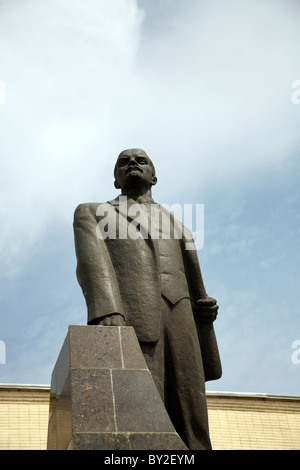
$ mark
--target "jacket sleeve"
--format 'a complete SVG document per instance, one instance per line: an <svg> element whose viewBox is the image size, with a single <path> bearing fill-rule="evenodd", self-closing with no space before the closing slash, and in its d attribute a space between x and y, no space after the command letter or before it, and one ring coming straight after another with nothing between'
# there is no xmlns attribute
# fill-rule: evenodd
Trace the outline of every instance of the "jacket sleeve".
<svg viewBox="0 0 300 470"><path fill-rule="evenodd" d="M185 227L183 227L182 234L183 234L182 241L182 251L184 262L186 275L188 282L190 292L190 296L192 303L194 309L198 300L208 298L205 288L200 267L195 244L193 238L192 233Z"/></svg>
<svg viewBox="0 0 300 470"><path fill-rule="evenodd" d="M119 313L126 319L116 276L105 241L97 236L96 230L97 226L96 211L99 204L81 204L75 209L73 226L74 230L75 249L77 261L77 267L76 272L78 281L86 301L88 313L88 324L94 323L97 319L113 313Z"/></svg>
<svg viewBox="0 0 300 470"><path fill-rule="evenodd" d="M216 318L218 308L216 300L208 296L205 289L198 259L196 247L191 249L193 242L192 234L187 230L185 230L183 239L182 250L185 263L185 269L190 291L190 296L201 349L202 358L205 377L205 381L216 380L222 376L222 369L218 346L213 323ZM186 249L186 243L188 243L189 249Z"/></svg>

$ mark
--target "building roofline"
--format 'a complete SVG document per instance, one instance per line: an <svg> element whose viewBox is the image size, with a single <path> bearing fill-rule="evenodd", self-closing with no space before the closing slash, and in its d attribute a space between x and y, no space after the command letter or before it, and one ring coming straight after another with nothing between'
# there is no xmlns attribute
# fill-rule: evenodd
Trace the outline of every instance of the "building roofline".
<svg viewBox="0 0 300 470"><path fill-rule="evenodd" d="M250 392L241 392L219 391L206 391L206 396L215 396L243 398L252 398L275 399L296 400L300 400L300 396L288 395L273 394ZM46 390L50 390L50 385L45 384L18 384L0 383L0 389L17 389Z"/></svg>
<svg viewBox="0 0 300 470"><path fill-rule="evenodd" d="M17 384L1 383L0 385L0 389L39 389L50 390L50 385L36 384Z"/></svg>
<svg viewBox="0 0 300 470"><path fill-rule="evenodd" d="M289 395L271 394L266 393L248 392L238 392L216 391L206 391L206 395L209 396L220 396L229 397L250 398L254 398L273 399L277 399L296 400L300 400L300 396Z"/></svg>

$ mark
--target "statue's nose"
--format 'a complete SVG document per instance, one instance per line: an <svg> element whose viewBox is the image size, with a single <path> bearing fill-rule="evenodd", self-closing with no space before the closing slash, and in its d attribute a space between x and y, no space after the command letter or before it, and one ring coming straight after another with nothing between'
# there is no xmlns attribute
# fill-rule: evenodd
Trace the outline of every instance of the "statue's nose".
<svg viewBox="0 0 300 470"><path fill-rule="evenodd" d="M138 166L138 163L133 159L131 160L130 161L128 165L129 166Z"/></svg>

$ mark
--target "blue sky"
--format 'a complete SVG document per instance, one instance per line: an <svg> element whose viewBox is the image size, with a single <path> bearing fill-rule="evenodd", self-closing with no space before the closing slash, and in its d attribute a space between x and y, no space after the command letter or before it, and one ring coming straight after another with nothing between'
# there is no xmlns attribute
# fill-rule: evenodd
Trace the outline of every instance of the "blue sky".
<svg viewBox="0 0 300 470"><path fill-rule="evenodd" d="M205 241L199 257L207 292L219 301L219 316L215 325L224 371L222 379L207 384L207 390L299 395L300 365L292 362L292 343L300 338L299 312L300 164L300 105L292 102L292 83L300 78L300 6L297 0L210 1L206 0L142 0L55 0L51 2L32 0L4 0L0 6L0 81L5 84L5 96L0 105L1 136L0 209L2 224L0 235L1 270L0 299L0 339L6 346L6 364L0 364L0 383L50 384L52 370L69 324L86 324L86 308L75 274L76 265L72 227L73 213L78 203L91 201L102 202L117 196L113 183L113 167L117 154L126 147L142 147L155 162L158 180L152 194L159 203L205 204Z"/></svg>

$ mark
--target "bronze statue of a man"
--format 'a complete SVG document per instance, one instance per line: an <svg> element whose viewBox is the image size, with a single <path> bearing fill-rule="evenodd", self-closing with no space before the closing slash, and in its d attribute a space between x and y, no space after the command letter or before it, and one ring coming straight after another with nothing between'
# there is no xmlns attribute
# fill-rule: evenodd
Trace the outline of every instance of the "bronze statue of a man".
<svg viewBox="0 0 300 470"><path fill-rule="evenodd" d="M204 287L196 250L186 248L186 243L193 243L192 234L164 208L153 201L151 187L157 183L154 165L146 153L140 149L129 149L121 152L115 166L115 187L121 190L121 194L113 200L103 204L89 203L78 205L74 215L74 227L78 280L86 300L88 315L88 324L97 325L133 326L151 374L176 430L189 449L194 450L211 448L209 433L205 389L205 381L218 379L221 375L221 365L213 325L218 309L216 301L208 296ZM162 217L167 217L169 224L167 237Z"/></svg>

